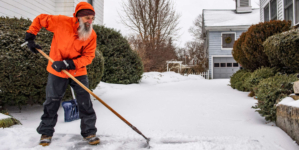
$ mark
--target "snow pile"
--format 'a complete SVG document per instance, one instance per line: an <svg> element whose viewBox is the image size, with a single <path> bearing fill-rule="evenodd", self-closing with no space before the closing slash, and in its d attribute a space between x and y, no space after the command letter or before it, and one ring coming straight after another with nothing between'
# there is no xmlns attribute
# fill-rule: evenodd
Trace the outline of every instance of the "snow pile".
<svg viewBox="0 0 299 150"><path fill-rule="evenodd" d="M141 75L143 76L140 83L143 84L156 84L165 83L176 82L190 80L196 80L205 79L201 76L197 75L192 75L184 76L174 72L166 72L162 73L158 72L148 72Z"/></svg>
<svg viewBox="0 0 299 150"><path fill-rule="evenodd" d="M10 116L0 113L0 120L5 119L12 118Z"/></svg>
<svg viewBox="0 0 299 150"><path fill-rule="evenodd" d="M288 106L297 107L299 108L299 100L295 101L292 97L287 97L283 99L277 104L280 105L284 105Z"/></svg>

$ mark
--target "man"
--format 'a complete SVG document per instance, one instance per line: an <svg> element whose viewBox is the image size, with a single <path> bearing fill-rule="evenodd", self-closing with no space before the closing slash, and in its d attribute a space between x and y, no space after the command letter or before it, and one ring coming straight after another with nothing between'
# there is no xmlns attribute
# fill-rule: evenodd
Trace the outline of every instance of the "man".
<svg viewBox="0 0 299 150"><path fill-rule="evenodd" d="M81 122L81 134L83 138L93 145L95 144L99 144L100 140L96 135L97 129L95 126L96 120L96 115L90 98L90 94L87 92L65 74L66 73L60 72L65 69L88 88L89 86L86 66L92 63L93 58L95 57L96 41L96 34L92 27L92 23L94 19L95 13L94 8L89 3L81 2L77 4L73 17L69 17L61 15L52 15L42 14L36 17L27 31L25 39L28 43L29 49L35 53L39 53L35 48L41 49L41 47L34 42L35 37L41 28L43 27L54 33L50 51L50 57L55 61L54 63L48 62L47 71L49 72L47 85L46 88L46 100L43 105L44 109L44 113L41 118L41 122L37 129L37 133L41 134L40 145L45 146L50 144L54 131L54 127L57 121L57 112L66 90L68 84L73 88L76 94Z"/></svg>

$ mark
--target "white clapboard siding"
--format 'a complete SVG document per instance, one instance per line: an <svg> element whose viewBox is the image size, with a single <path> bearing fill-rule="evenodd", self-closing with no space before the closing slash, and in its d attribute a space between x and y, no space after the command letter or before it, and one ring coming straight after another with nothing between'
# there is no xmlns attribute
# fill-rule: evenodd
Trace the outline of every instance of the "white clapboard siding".
<svg viewBox="0 0 299 150"><path fill-rule="evenodd" d="M104 0L94 0L93 3L93 4L95 11L96 14L94 23L96 24L103 25L104 8Z"/></svg>
<svg viewBox="0 0 299 150"><path fill-rule="evenodd" d="M0 16L4 16L22 18L20 17L26 18L30 18L28 19L32 20L37 16L41 14L63 15L70 16L68 17L73 17L73 14L75 10L76 5L80 2L83 1L87 2L87 0L0 0ZM93 6L95 10L96 14L96 19L93 24L98 24L102 25L103 23L103 18L104 0L93 0Z"/></svg>
<svg viewBox="0 0 299 150"><path fill-rule="evenodd" d="M277 0L277 3L278 7L277 5L278 13L278 20L284 20L284 18L283 13L284 15L283 10L283 0Z"/></svg>
<svg viewBox="0 0 299 150"><path fill-rule="evenodd" d="M32 20L38 15L42 13L51 14L53 14L55 10L55 5L54 1L50 0L32 0L28 1L22 0L4 0L0 1L0 7L1 9L0 11L2 16L14 17L21 18L19 17L28 18Z"/></svg>
<svg viewBox="0 0 299 150"><path fill-rule="evenodd" d="M55 3L56 5L55 10L55 14L58 15L63 15L71 17L73 17L73 15L75 8L75 4L74 0L56 0Z"/></svg>

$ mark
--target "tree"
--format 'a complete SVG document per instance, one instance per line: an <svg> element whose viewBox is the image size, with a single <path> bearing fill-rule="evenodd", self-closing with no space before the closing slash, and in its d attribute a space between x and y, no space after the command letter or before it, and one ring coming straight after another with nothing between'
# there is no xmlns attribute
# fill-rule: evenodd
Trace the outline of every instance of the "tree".
<svg viewBox="0 0 299 150"><path fill-rule="evenodd" d="M191 33L191 34L194 38L195 41L202 42L204 41L202 34L202 16L201 14L197 16L193 23L193 27L192 25L189 29L189 33Z"/></svg>
<svg viewBox="0 0 299 150"><path fill-rule="evenodd" d="M156 70L160 68L165 62L167 60L166 55L160 55L165 53L165 48L170 38L175 38L179 29L178 26L180 15L176 13L173 7L173 2L170 0L128 0L123 3L123 13L121 16L120 14L122 23L134 31L138 34L138 38L140 38L145 49L145 58L150 60L150 63L145 64L144 67L145 71Z"/></svg>
<svg viewBox="0 0 299 150"><path fill-rule="evenodd" d="M194 41L190 41L192 42L188 42L185 44L185 48L190 57L190 59L194 61L193 63L192 61L193 65L199 65L203 67L203 68L207 68L208 63L207 61L208 59L206 54L204 50L204 46L203 43Z"/></svg>

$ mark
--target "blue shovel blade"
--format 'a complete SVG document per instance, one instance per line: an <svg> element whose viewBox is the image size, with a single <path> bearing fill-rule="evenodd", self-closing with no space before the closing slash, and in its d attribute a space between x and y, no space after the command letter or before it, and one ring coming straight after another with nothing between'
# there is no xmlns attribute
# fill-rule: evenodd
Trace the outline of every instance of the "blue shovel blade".
<svg viewBox="0 0 299 150"><path fill-rule="evenodd" d="M62 102L62 106L64 110L64 112L65 122L69 122L79 119L79 113L78 106L76 100L77 99L73 99L69 101L66 101Z"/></svg>

